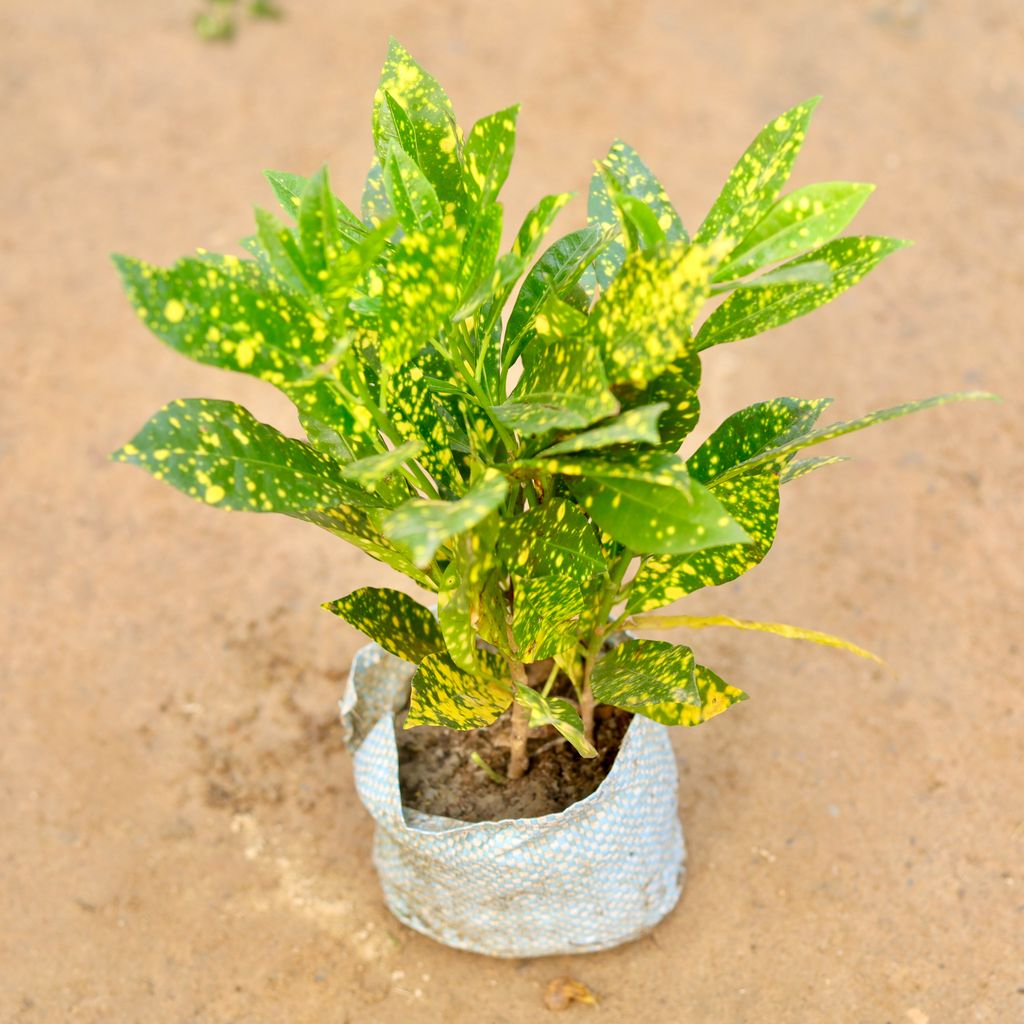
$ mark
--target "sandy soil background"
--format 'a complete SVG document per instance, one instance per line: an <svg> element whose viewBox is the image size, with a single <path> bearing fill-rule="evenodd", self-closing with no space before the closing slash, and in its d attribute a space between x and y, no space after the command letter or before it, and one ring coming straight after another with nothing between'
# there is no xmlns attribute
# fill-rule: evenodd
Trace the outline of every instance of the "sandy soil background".
<svg viewBox="0 0 1024 1024"><path fill-rule="evenodd" d="M571 1018L682 1024L1011 1022L1024 1016L1021 727L1022 485L1021 233L1024 96L1021 7L1013 2L692 2L332 3L286 0L286 22L246 25L233 46L204 45L191 34L192 2L0 2L2 128L0 493L2 497L0 1021L519 1024L545 1019L543 986L567 970L600 994L600 1008L573 1007ZM198 245L226 248L249 230L251 204L273 204L261 168L309 172L326 159L340 192L355 200L370 155L369 102L389 31L447 84L463 122L522 99L519 157L506 196L512 223L545 191L585 187L591 161L621 134L658 170L691 227L699 221L736 156L763 121L810 94L825 94L795 182L843 178L880 183L859 224L918 242L830 308L767 337L708 355L705 431L740 404L781 394L835 394L839 416L961 386L999 389L1006 404L941 410L845 442L857 460L787 488L778 548L759 570L733 586L691 599L691 608L789 621L836 632L880 651L895 671L877 671L843 655L746 635L698 635L701 656L755 698L705 727L676 735L691 871L682 904L652 936L619 951L563 961L496 962L447 950L400 927L383 908L369 857L371 824L355 797L334 708L358 635L317 607L360 584L394 582L387 571L317 530L282 518L217 514L104 457L168 398L230 396L287 428L288 404L258 383L190 364L149 337L124 302L107 256L117 250L166 262ZM578 202L560 223L568 231L584 216Z"/></svg>

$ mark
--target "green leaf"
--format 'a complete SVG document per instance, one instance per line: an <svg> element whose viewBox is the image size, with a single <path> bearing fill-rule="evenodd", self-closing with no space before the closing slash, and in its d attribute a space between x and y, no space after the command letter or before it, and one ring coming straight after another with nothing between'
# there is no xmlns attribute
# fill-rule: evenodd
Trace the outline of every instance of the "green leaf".
<svg viewBox="0 0 1024 1024"><path fill-rule="evenodd" d="M675 724L683 726L696 726L725 711L734 704L748 699L748 693L726 683L708 667L698 664L695 667L695 679L700 699L700 706L683 705L679 710L679 720Z"/></svg>
<svg viewBox="0 0 1024 1024"><path fill-rule="evenodd" d="M581 634L578 620L581 613L588 609L600 584L596 577L581 580L568 575L531 575L513 576L513 608L512 631L519 659L526 663L538 661L575 647Z"/></svg>
<svg viewBox="0 0 1024 1024"><path fill-rule="evenodd" d="M464 180L467 203L467 220L471 221L479 210L483 210L495 201L509 173L514 152L516 133L516 122L519 106L515 105L480 119L471 129L463 150Z"/></svg>
<svg viewBox="0 0 1024 1024"><path fill-rule="evenodd" d="M445 643L436 619L431 611L407 595L392 589L363 587L342 598L321 606L342 618L393 655L413 663L418 663L428 656L445 651Z"/></svg>
<svg viewBox="0 0 1024 1024"><path fill-rule="evenodd" d="M723 189L696 235L695 242L708 245L719 239L726 239L730 248L744 239L773 205L789 176L804 139L811 115L821 97L814 97L779 116L763 128L732 170Z"/></svg>
<svg viewBox="0 0 1024 1024"><path fill-rule="evenodd" d="M641 406L624 412L606 424L575 435L546 449L539 457L560 454L568 454L623 444L643 444L656 445L661 441L657 424L661 415L669 407L668 403L662 402L653 405Z"/></svg>
<svg viewBox="0 0 1024 1024"><path fill-rule="evenodd" d="M505 660L487 651L481 651L477 668L471 673L461 670L443 653L429 655L421 663L411 682L410 709L405 724L406 729L419 725L443 726L458 730L481 729L496 720L512 702L512 689Z"/></svg>
<svg viewBox="0 0 1024 1024"><path fill-rule="evenodd" d="M601 228L589 227L570 233L550 246L528 273L521 287L507 325L503 354L503 365L511 366L536 334L535 318L540 315L550 297L556 297L585 312L588 307L587 296L576 286L585 269L595 258L606 243L605 233Z"/></svg>
<svg viewBox="0 0 1024 1024"><path fill-rule="evenodd" d="M366 223L375 228L396 215L392 206L385 187L383 166L379 159L375 159L366 177L361 198L361 212Z"/></svg>
<svg viewBox="0 0 1024 1024"><path fill-rule="evenodd" d="M794 265L787 264L753 278L717 283L712 286L712 294L716 295L742 288L763 288L785 284L794 284L801 283L821 285L830 285L833 280L832 268L822 259Z"/></svg>
<svg viewBox="0 0 1024 1024"><path fill-rule="evenodd" d="M765 332L806 314L826 303L857 283L887 256L909 244L903 240L868 236L850 236L837 239L781 267L793 269L811 261L825 261L832 270L832 281L828 285L811 282L781 283L771 286L739 287L715 309L701 327L696 338L696 350L743 339Z"/></svg>
<svg viewBox="0 0 1024 1024"><path fill-rule="evenodd" d="M498 554L513 574L542 576L557 575L581 582L606 571L606 564L592 524L573 502L560 498L553 498L536 507L503 522L498 544Z"/></svg>
<svg viewBox="0 0 1024 1024"><path fill-rule="evenodd" d="M801 460L796 460L787 464L780 474L780 483L785 484L808 474L824 466L843 462L851 460L846 456L828 456L826 457L812 457Z"/></svg>
<svg viewBox="0 0 1024 1024"><path fill-rule="evenodd" d="M395 143L405 149L388 97L404 110L415 136L415 158L421 170L434 187L445 213L454 213L462 198L462 174L459 156L459 134L450 100L438 82L418 65L401 45L392 38L382 71L374 103L373 130L377 152L382 164Z"/></svg>
<svg viewBox="0 0 1024 1024"><path fill-rule="evenodd" d="M749 542L716 546L686 554L659 554L644 558L629 588L626 610L631 613L656 609L704 587L718 586L737 578L761 562L772 546L777 526L779 506L779 482L777 473L771 467L730 481L710 483L709 489L729 514L750 536Z"/></svg>
<svg viewBox="0 0 1024 1024"><path fill-rule="evenodd" d="M688 236L664 188L632 147L618 139L592 176L588 201L588 223L612 229L617 236L622 235L622 225L609 185L613 183L620 198L619 208L624 209L620 197L629 197L637 202L633 203L626 202L624 210L631 210L637 217L637 203L651 211L659 227L669 241L689 242ZM606 248L594 265L597 280L604 289L608 288L619 271L626 256L626 250L621 237L616 237Z"/></svg>
<svg viewBox="0 0 1024 1024"><path fill-rule="evenodd" d="M695 353L674 361L642 388L635 388L628 384L620 384L615 389L616 396L619 400L623 410L627 410L663 404L667 407L658 420L658 429L661 439L656 447L668 452L675 452L697 424L700 414L698 391L701 378L701 366L699 358Z"/></svg>
<svg viewBox="0 0 1024 1024"><path fill-rule="evenodd" d="M299 243L307 276L321 288L327 279L329 269L339 257L342 245L337 203L331 191L327 169L323 167L311 178L302 194L298 211Z"/></svg>
<svg viewBox="0 0 1024 1024"><path fill-rule="evenodd" d="M701 700L695 676L695 663L693 653L689 648L662 641L629 639L616 646L597 662L592 672L591 681L594 700L646 716L667 725L682 724L688 716L686 708L700 708Z"/></svg>
<svg viewBox="0 0 1024 1024"><path fill-rule="evenodd" d="M303 197L309 187L311 180L296 174L272 171L264 172L283 210L298 221ZM352 211L335 195L333 199L340 236L350 244L358 244L367 234L367 228Z"/></svg>
<svg viewBox="0 0 1024 1024"><path fill-rule="evenodd" d="M636 250L650 249L666 241L666 236L653 211L639 199L631 196L615 194L614 203L620 212L627 236L630 240L630 248Z"/></svg>
<svg viewBox="0 0 1024 1024"><path fill-rule="evenodd" d="M417 456L423 450L423 442L418 440L407 441L395 448L378 454L363 457L347 464L338 472L345 478L371 489Z"/></svg>
<svg viewBox="0 0 1024 1024"><path fill-rule="evenodd" d="M515 701L530 711L530 728L551 725L585 758L597 757L597 749L585 737L583 723L577 710L569 701L556 697L545 697L537 691L528 687L518 686L515 693Z"/></svg>
<svg viewBox="0 0 1024 1024"><path fill-rule="evenodd" d="M795 436L746 459L722 474L722 479L731 479L764 465L779 465L794 453L807 447L819 444L873 425L926 409L957 401L978 400L998 400L997 396L984 392L975 391L945 394L880 410L856 419L837 423Z"/></svg>
<svg viewBox="0 0 1024 1024"><path fill-rule="evenodd" d="M799 639L847 651L863 658L881 663L881 659L872 653L849 642L826 633L785 624L732 618L728 616L636 616L629 625L629 628L656 629L670 629L681 628L696 629L721 626L769 633L790 639Z"/></svg>
<svg viewBox="0 0 1024 1024"><path fill-rule="evenodd" d="M392 512L383 522L383 534L393 542L408 548L414 562L422 568L429 564L440 546L451 537L470 529L498 507L507 497L508 482L500 472L494 469L487 469L481 479L471 487L462 498L452 502L413 499Z"/></svg>
<svg viewBox="0 0 1024 1024"><path fill-rule="evenodd" d="M442 220L441 206L434 188L414 161L402 150L396 147L391 152L384 163L384 184L390 204L406 232L418 232L429 231L431 227L440 225Z"/></svg>
<svg viewBox="0 0 1024 1024"><path fill-rule="evenodd" d="M874 189L874 185L843 182L830 182L811 185L796 190L778 200L731 253L715 275L716 282L729 281L781 260L788 259L819 246L833 238L849 224Z"/></svg>
<svg viewBox="0 0 1024 1024"><path fill-rule="evenodd" d="M590 317L589 338L601 353L611 382L643 387L669 365L692 351L691 324L708 293L715 258L712 252L697 245L686 248L686 243L674 242L646 252L631 252L610 288L601 295Z"/></svg>
<svg viewBox="0 0 1024 1024"><path fill-rule="evenodd" d="M302 442L288 437L256 419L244 408L227 400L189 399L172 401L146 423L130 442L113 454L116 460L135 464L201 502L228 509L293 514L345 504L367 507L380 506L379 500L341 479L338 463Z"/></svg>
<svg viewBox="0 0 1024 1024"><path fill-rule="evenodd" d="M378 353L383 368L390 371L406 362L437 333L444 319L453 309L457 296L456 284L461 250L453 235L446 233L413 231L405 235L397 245L383 275L374 270L369 273L369 294L379 294L381 303Z"/></svg>
<svg viewBox="0 0 1024 1024"><path fill-rule="evenodd" d="M770 401L756 403L729 416L693 454L687 462L687 469L692 476L704 483L710 483L721 474L758 454L781 444L792 438L804 435L813 427L824 409L830 405L831 399L805 399L781 397Z"/></svg>
<svg viewBox="0 0 1024 1024"><path fill-rule="evenodd" d="M711 492L687 475L683 462L670 455L655 453L637 455L622 461L566 457L535 460L545 472L566 474L572 492L595 522L614 539L632 550L643 553L683 553L726 544L747 542L750 538Z"/></svg>
<svg viewBox="0 0 1024 1024"><path fill-rule="evenodd" d="M467 301L473 298L480 289L489 296L489 287L493 280L502 235L503 211L501 204L493 204L475 218L462 244L462 263L459 277L460 313Z"/></svg>
<svg viewBox="0 0 1024 1024"><path fill-rule="evenodd" d="M310 298L316 294L316 283L307 272L304 258L295 233L269 212L256 208L255 213L258 241L272 270L289 289Z"/></svg>
<svg viewBox="0 0 1024 1024"><path fill-rule="evenodd" d="M493 409L494 413L503 424L527 435L541 434L553 429L581 429L618 411L618 404L609 389L602 362L596 350L583 338L538 334L523 354L523 374L509 401ZM553 325L548 319L543 325L547 329Z"/></svg>

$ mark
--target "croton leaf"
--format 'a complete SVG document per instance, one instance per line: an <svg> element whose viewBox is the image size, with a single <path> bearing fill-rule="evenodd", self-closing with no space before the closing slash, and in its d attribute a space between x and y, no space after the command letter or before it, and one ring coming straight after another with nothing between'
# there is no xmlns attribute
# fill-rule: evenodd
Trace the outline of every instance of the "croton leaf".
<svg viewBox="0 0 1024 1024"><path fill-rule="evenodd" d="M847 236L832 241L783 266L790 268L813 262L825 262L832 270L832 281L827 284L806 281L781 283L770 286L741 287L736 289L711 314L700 328L695 343L698 350L747 338L779 326L808 313L830 301L857 283L887 256L910 243L898 239L868 236Z"/></svg>
<svg viewBox="0 0 1024 1024"><path fill-rule="evenodd" d="M708 294L711 276L716 260L713 250L674 241L648 251L630 253L610 288L600 296L589 319L590 339L601 353L611 382L643 387L670 364L688 353L692 345L690 329L693 320Z"/></svg>
<svg viewBox="0 0 1024 1024"><path fill-rule="evenodd" d="M342 248L341 225L338 212L338 205L331 191L327 167L322 167L308 182L301 196L298 213L299 243L307 272L316 283L326 280L328 270L338 258Z"/></svg>
<svg viewBox="0 0 1024 1024"><path fill-rule="evenodd" d="M339 465L326 455L256 419L246 409L230 401L210 399L181 399L171 402L150 419L130 442L112 454L119 461L133 463L201 502L228 509L292 514L344 504L367 508L380 507L380 500L341 478Z"/></svg>
<svg viewBox="0 0 1024 1024"><path fill-rule="evenodd" d="M456 283L459 269L460 247L453 233L412 231L402 238L383 273L373 270L369 274L369 293L381 296L379 351L382 367L391 370L405 363L436 334L444 317L453 309L457 296Z"/></svg>
<svg viewBox="0 0 1024 1024"><path fill-rule="evenodd" d="M606 565L593 526L574 503L561 498L553 498L526 512L503 522L498 544L498 554L512 573L519 575L561 575L579 582L606 571Z"/></svg>
<svg viewBox="0 0 1024 1024"><path fill-rule="evenodd" d="M789 176L804 139L811 115L821 97L814 97L779 116L761 130L730 173L726 183L697 233L695 242L709 245L718 238L728 239L731 246L742 241L773 205Z"/></svg>
<svg viewBox="0 0 1024 1024"><path fill-rule="evenodd" d="M472 220L477 211L484 209L495 201L509 173L514 152L516 133L516 123L519 107L515 105L480 119L472 128L466 140L463 152L463 158L466 198L469 213L468 220Z"/></svg>
<svg viewBox="0 0 1024 1024"><path fill-rule="evenodd" d="M617 412L619 405L609 389L603 365L597 350L583 337L566 338L555 334L538 334L524 352L522 377L509 401L495 408L493 413L506 425L528 435L541 434L553 429L580 429ZM547 318L543 323L546 330L553 322Z"/></svg>
<svg viewBox="0 0 1024 1024"><path fill-rule="evenodd" d="M712 493L688 475L682 462L669 454L654 453L623 460L575 457L552 457L518 465L525 467L536 465L545 472L565 475L573 493L598 525L621 544L641 553L682 553L726 544L747 542L750 538Z"/></svg>
<svg viewBox="0 0 1024 1024"><path fill-rule="evenodd" d="M304 195L307 193L312 180L296 174L274 171L265 171L265 175L284 211L298 221ZM351 210L336 196L332 196L334 203L340 236L350 244L358 244L367 233L367 228Z"/></svg>
<svg viewBox="0 0 1024 1024"><path fill-rule="evenodd" d="M808 474L827 465L849 461L849 456L827 456L823 457L810 457L806 459L792 461L785 466L780 475L780 483L785 484Z"/></svg>
<svg viewBox="0 0 1024 1024"><path fill-rule="evenodd" d="M361 210L364 220L372 227L377 227L396 215L392 206L385 187L383 167L379 159L375 159L367 173L361 198Z"/></svg>
<svg viewBox="0 0 1024 1024"><path fill-rule="evenodd" d="M583 757L590 758L598 756L596 748L586 739L582 720L575 706L565 699L557 697L546 697L530 687L518 686L515 693L515 701L530 711L530 727L534 728L549 725L554 727Z"/></svg>
<svg viewBox="0 0 1024 1024"><path fill-rule="evenodd" d="M701 364L698 356L694 353L674 361L642 388L636 388L628 384L620 384L613 390L624 410L663 404L667 405L657 422L660 439L656 447L668 452L675 452L697 424L700 414L698 391L701 378Z"/></svg>
<svg viewBox="0 0 1024 1024"><path fill-rule="evenodd" d="M743 276L772 263L791 258L821 245L831 239L847 226L873 191L874 185L848 182L831 182L810 185L796 190L778 200L739 244L730 253L727 260L715 272L715 282L721 282Z"/></svg>
<svg viewBox="0 0 1024 1024"><path fill-rule="evenodd" d="M869 651L831 634L786 624L733 618L729 616L682 616L638 616L628 623L630 628L659 629L725 627L768 633L790 639L804 640L847 651L863 658L881 663L881 659Z"/></svg>
<svg viewBox="0 0 1024 1024"><path fill-rule="evenodd" d="M679 710L679 718L675 724L683 726L696 726L725 711L734 704L748 699L748 693L727 683L708 667L696 663L695 668L695 679L700 699L700 705L682 705Z"/></svg>
<svg viewBox="0 0 1024 1024"><path fill-rule="evenodd" d="M405 724L405 729L420 725L443 726L458 730L481 728L493 723L512 702L512 688L506 661L500 656L481 650L478 663L473 673L462 670L444 653L431 654L421 661L411 681L410 708Z"/></svg>
<svg viewBox="0 0 1024 1024"><path fill-rule="evenodd" d="M451 537L470 529L492 512L504 501L508 491L508 482L497 469L488 468L480 479L456 501L438 501L414 498L389 514L382 524L384 535L390 540L407 548L414 562L421 567L429 565L439 547Z"/></svg>
<svg viewBox="0 0 1024 1024"><path fill-rule="evenodd" d="M997 396L987 392L973 391L943 394L919 401L910 402L871 413L853 420L840 422L791 436L738 463L720 475L719 480L732 479L764 465L779 465L787 462L793 453L876 424L907 415L911 413L957 401L978 400L998 400Z"/></svg>
<svg viewBox="0 0 1024 1024"><path fill-rule="evenodd" d="M420 168L434 187L443 207L450 203L453 214L460 202L462 190L462 172L459 157L459 136L454 114L449 98L438 82L422 68L396 40L391 39L374 101L373 130L378 155L383 163L394 144L405 147L392 111L395 102L406 114L415 136L415 156Z"/></svg>
<svg viewBox="0 0 1024 1024"><path fill-rule="evenodd" d="M657 428L661 414L669 408L668 403L662 402L658 404L639 406L621 413L607 423L570 437L546 449L540 456L567 454L625 444L657 445L661 439Z"/></svg>
<svg viewBox="0 0 1024 1024"><path fill-rule="evenodd" d="M363 587L340 599L325 603L323 607L346 621L389 652L409 662L418 663L430 655L445 652L445 642L435 617L431 611L404 593L392 589Z"/></svg>
<svg viewBox="0 0 1024 1024"><path fill-rule="evenodd" d="M788 397L781 397L769 401L756 403L731 415L725 419L687 461L687 469L692 476L704 483L710 483L721 474L758 454L808 432L814 425L822 412L831 403L831 399L803 399Z"/></svg>
<svg viewBox="0 0 1024 1024"><path fill-rule="evenodd" d="M667 725L681 724L686 716L685 707L700 707L700 696L695 676L695 661L691 648L662 641L629 639L611 649L595 665L590 679L595 701L641 714Z"/></svg>
<svg viewBox="0 0 1024 1024"><path fill-rule="evenodd" d="M716 546L684 554L657 554L644 558L629 588L627 611L632 612L655 610L703 587L718 586L737 578L761 562L773 544L777 527L779 506L779 482L777 472L770 466L759 472L745 475L733 481L714 482L708 487L729 514L749 535L749 541Z"/></svg>
<svg viewBox="0 0 1024 1024"><path fill-rule="evenodd" d="M259 250L269 268L287 288L303 296L308 301L314 301L318 291L316 280L307 268L296 232L267 211L257 208L255 212Z"/></svg>
<svg viewBox="0 0 1024 1024"><path fill-rule="evenodd" d="M440 226L442 219L441 205L434 188L415 162L402 149L394 147L383 164L384 184L391 207L406 232L429 231L431 227Z"/></svg>
<svg viewBox="0 0 1024 1024"><path fill-rule="evenodd" d="M543 310L546 300L554 296L583 311L588 308L587 295L575 287L584 271L602 249L606 241L605 231L596 227L588 227L571 233L560 239L548 248L526 276L521 287L506 327L503 357L504 365L511 366L534 336L535 319Z"/></svg>
<svg viewBox="0 0 1024 1024"><path fill-rule="evenodd" d="M481 290L487 293L488 283L492 280L501 243L503 212L502 204L493 204L476 217L462 243L462 262L459 278L460 309Z"/></svg>
<svg viewBox="0 0 1024 1024"><path fill-rule="evenodd" d="M519 659L526 663L542 660L576 646L580 635L578 618L589 606L600 585L598 576L580 580L568 575L531 575L513 576L513 608L512 631Z"/></svg>
<svg viewBox="0 0 1024 1024"><path fill-rule="evenodd" d="M360 458L345 465L340 471L343 477L371 489L417 456L423 450L423 442L413 439L385 452Z"/></svg>
<svg viewBox="0 0 1024 1024"><path fill-rule="evenodd" d="M620 198L620 210L622 197L636 200L651 213L664 236L671 241L688 242L688 236L676 211L663 187L634 149L623 141L617 139L592 177L588 201L588 222L614 231L617 236L622 234L621 221L616 212L612 189ZM626 258L626 249L620 237L613 239L594 263L595 277L603 288L609 287Z"/></svg>

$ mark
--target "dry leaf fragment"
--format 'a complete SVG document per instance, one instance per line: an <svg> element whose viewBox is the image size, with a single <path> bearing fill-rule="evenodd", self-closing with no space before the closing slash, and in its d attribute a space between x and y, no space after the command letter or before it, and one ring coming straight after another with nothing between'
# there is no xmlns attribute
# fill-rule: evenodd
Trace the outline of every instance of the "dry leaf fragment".
<svg viewBox="0 0 1024 1024"><path fill-rule="evenodd" d="M564 976L553 980L548 984L545 994L544 1001L548 1010L561 1011L568 1009L572 1002L578 1002L590 1005L597 1005L598 1001L593 992L584 984L568 976Z"/></svg>

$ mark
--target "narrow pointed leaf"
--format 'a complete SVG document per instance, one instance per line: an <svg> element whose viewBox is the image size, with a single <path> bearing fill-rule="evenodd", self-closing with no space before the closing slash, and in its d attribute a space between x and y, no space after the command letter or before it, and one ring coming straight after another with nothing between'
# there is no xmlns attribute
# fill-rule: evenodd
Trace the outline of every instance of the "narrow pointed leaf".
<svg viewBox="0 0 1024 1024"><path fill-rule="evenodd" d="M696 243L709 244L718 239L727 239L730 247L742 241L771 208L789 177L794 163L804 140L811 115L820 98L814 97L777 117L762 129L732 170L723 189L695 237Z"/></svg>
<svg viewBox="0 0 1024 1024"><path fill-rule="evenodd" d="M593 693L596 701L637 713L669 725L680 724L687 716L685 707L700 708L701 700L695 676L695 663L692 651L686 647L662 641L630 639L613 648L596 663L591 678Z"/></svg>
<svg viewBox="0 0 1024 1024"><path fill-rule="evenodd" d="M825 457L812 457L791 462L784 467L780 475L780 483L785 484L808 474L818 469L828 465L849 461L849 456L829 456Z"/></svg>
<svg viewBox="0 0 1024 1024"><path fill-rule="evenodd" d="M806 263L824 261L832 269L832 280L828 285L814 282L781 283L770 286L739 287L726 300L714 310L699 330L695 343L698 350L751 337L787 323L829 302L857 283L886 257L909 244L904 240L867 236L850 236L834 240L787 264L783 268L798 267Z"/></svg>
<svg viewBox="0 0 1024 1024"><path fill-rule="evenodd" d="M390 204L403 228L408 232L428 231L431 227L440 225L442 220L442 209L434 188L415 162L403 150L394 147L383 165L384 185Z"/></svg>
<svg viewBox="0 0 1024 1024"><path fill-rule="evenodd" d="M146 423L130 442L113 454L118 461L133 463L201 502L227 509L294 514L310 509L325 508L341 503L374 508L380 501L341 478L338 465L327 456L257 420L244 408L227 400L189 399L172 401Z"/></svg>
<svg viewBox="0 0 1024 1024"><path fill-rule="evenodd" d="M547 725L553 726L585 758L596 757L598 752L594 746L586 739L582 720L576 708L567 700L556 697L545 697L537 691L528 687L517 686L514 700L530 711L530 727L535 728Z"/></svg>
<svg viewBox="0 0 1024 1024"><path fill-rule="evenodd" d="M379 454L363 457L347 464L340 471L342 476L363 486L372 488L417 456L423 450L423 442L418 440L406 441L397 447Z"/></svg>
<svg viewBox="0 0 1024 1024"><path fill-rule="evenodd" d="M624 411L659 404L668 406L658 419L660 441L656 446L667 452L675 452L697 424L700 414L698 391L701 378L701 366L699 358L695 353L672 362L658 375L641 388L636 388L628 384L620 384L614 389Z"/></svg>
<svg viewBox="0 0 1024 1024"><path fill-rule="evenodd" d="M298 214L299 240L300 248L308 275L321 289L327 278L327 271L339 257L342 245L337 203L331 191L328 173L324 166L311 178L302 194Z"/></svg>
<svg viewBox="0 0 1024 1024"><path fill-rule="evenodd" d="M484 209L495 201L509 173L515 147L516 123L519 107L515 105L480 119L472 128L466 140L463 152L463 159L468 219L472 220L478 211Z"/></svg>
<svg viewBox="0 0 1024 1024"><path fill-rule="evenodd" d="M409 662L418 663L428 656L445 651L444 637L432 612L409 596L394 589L363 587L340 599L325 603L323 607L344 620L389 652Z"/></svg>
<svg viewBox="0 0 1024 1024"><path fill-rule="evenodd" d="M611 382L643 387L672 363L692 351L691 324L708 294L715 258L713 252L696 245L687 248L685 243L675 242L650 251L630 254L612 285L599 299L590 317L590 339L601 353Z"/></svg>
<svg viewBox="0 0 1024 1024"><path fill-rule="evenodd" d="M265 175L273 189L283 210L298 221L302 199L311 180L302 176L285 172L266 171ZM366 227L352 211L335 195L333 198L341 237L350 244L357 244L367 233Z"/></svg>
<svg viewBox="0 0 1024 1024"><path fill-rule="evenodd" d="M795 190L777 201L765 215L730 253L724 265L719 267L715 275L716 282L732 280L779 261L789 259L822 245L834 237L847 226L873 191L874 185L848 182L831 182L811 185Z"/></svg>
<svg viewBox="0 0 1024 1024"><path fill-rule="evenodd" d="M537 507L504 522L498 543L498 553L511 572L518 575L559 575L579 581L604 573L606 566L593 526L574 503L555 497Z"/></svg>
<svg viewBox="0 0 1024 1024"><path fill-rule="evenodd" d="M410 709L405 724L405 729L420 725L443 726L458 730L481 729L496 720L512 702L512 689L505 660L483 650L477 669L472 673L461 670L443 653L429 655L421 663L411 682Z"/></svg>
<svg viewBox="0 0 1024 1024"><path fill-rule="evenodd" d="M656 616L640 615L631 620L629 628L648 629L671 629L680 628L697 629L720 626L769 633L785 638L804 640L847 651L863 658L881 663L881 659L872 653L849 642L826 633L785 624L733 618L728 616Z"/></svg>
<svg viewBox="0 0 1024 1024"><path fill-rule="evenodd" d="M624 444L657 445L661 440L658 430L658 422L661 415L669 407L668 403L662 402L652 405L642 406L623 412L606 424L575 435L548 448L539 457L560 454L567 454Z"/></svg>
<svg viewBox="0 0 1024 1024"><path fill-rule="evenodd" d="M384 520L383 531L388 540L407 547L415 563L421 567L428 565L441 545L451 537L470 529L501 504L507 495L508 482L498 470L488 469L480 480L470 488L462 498L450 502L415 499L399 507Z"/></svg>
<svg viewBox="0 0 1024 1024"><path fill-rule="evenodd" d="M588 608L599 586L598 577L579 579L560 574L542 575L512 576L514 594L512 632L520 660L529 663L547 658L576 646L581 632L578 621L580 614Z"/></svg>

